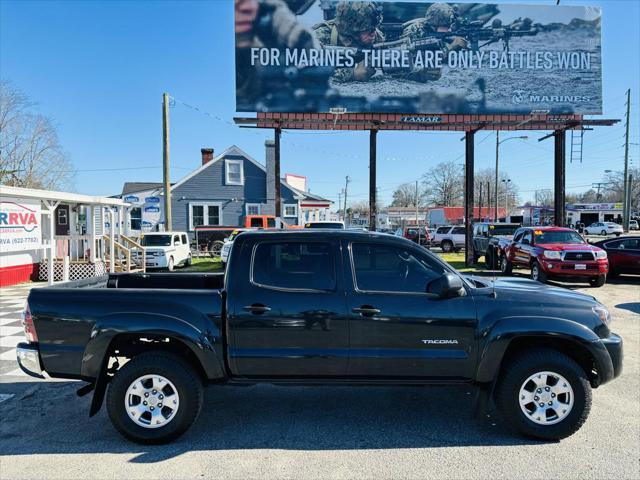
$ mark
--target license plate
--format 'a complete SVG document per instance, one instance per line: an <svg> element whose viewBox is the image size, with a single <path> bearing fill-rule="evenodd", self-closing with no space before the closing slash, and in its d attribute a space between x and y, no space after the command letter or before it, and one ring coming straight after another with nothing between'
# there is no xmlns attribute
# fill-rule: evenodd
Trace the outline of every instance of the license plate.
<svg viewBox="0 0 640 480"><path fill-rule="evenodd" d="M575 270L586 270L586 264L576 264L575 266Z"/></svg>

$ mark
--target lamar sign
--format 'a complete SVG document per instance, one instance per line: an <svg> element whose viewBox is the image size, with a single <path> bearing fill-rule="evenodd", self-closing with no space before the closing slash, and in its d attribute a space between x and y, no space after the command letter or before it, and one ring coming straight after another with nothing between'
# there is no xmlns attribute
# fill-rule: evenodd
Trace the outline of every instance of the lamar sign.
<svg viewBox="0 0 640 480"><path fill-rule="evenodd" d="M42 242L40 200L35 200L13 199L5 198L0 201L0 253L17 251L32 250L41 248Z"/></svg>
<svg viewBox="0 0 640 480"><path fill-rule="evenodd" d="M601 10L596 7L548 5L422 2L306 1L308 11L293 13L286 4L262 0L250 8L237 9L235 21L236 45L236 111L324 113L333 108L346 108L349 113L522 114L543 110L551 114L602 114L601 69ZM317 13L321 8L324 20L320 22Z"/></svg>

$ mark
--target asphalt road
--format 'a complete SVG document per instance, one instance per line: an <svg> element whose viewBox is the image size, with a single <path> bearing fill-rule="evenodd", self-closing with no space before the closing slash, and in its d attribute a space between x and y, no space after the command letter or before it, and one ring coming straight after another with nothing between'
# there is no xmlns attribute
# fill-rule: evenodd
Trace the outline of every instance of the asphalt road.
<svg viewBox="0 0 640 480"><path fill-rule="evenodd" d="M595 391L590 418L577 434L560 442L537 442L513 436L494 412L479 421L472 416L473 393L466 387L429 388L313 387L211 387L206 390L206 403L196 425L179 440L167 446L145 447L123 440L111 425L103 409L95 418L87 419L90 397L76 398L75 391L80 383L53 381L43 382L5 375L0 377L0 478L76 479L137 478L263 478L379 478L461 478L496 479L585 478L640 479L640 278L623 277L598 289L581 286L576 289L595 296L613 311L613 328L626 341L623 376Z"/></svg>

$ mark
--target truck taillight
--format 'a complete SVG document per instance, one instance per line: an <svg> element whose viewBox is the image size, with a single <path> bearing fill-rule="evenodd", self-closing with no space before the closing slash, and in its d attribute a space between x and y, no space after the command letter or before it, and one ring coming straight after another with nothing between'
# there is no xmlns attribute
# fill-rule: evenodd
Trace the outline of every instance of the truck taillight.
<svg viewBox="0 0 640 480"><path fill-rule="evenodd" d="M38 338L33 320L28 303L27 303L24 310L22 322L25 334L28 341L33 343L38 342Z"/></svg>

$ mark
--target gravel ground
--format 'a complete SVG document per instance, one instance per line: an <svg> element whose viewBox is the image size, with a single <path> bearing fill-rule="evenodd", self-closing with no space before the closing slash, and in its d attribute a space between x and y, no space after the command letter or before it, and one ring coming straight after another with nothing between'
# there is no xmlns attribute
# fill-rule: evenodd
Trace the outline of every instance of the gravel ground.
<svg viewBox="0 0 640 480"><path fill-rule="evenodd" d="M558 479L640 479L640 278L624 277L601 288L571 287L597 297L614 312L613 328L626 341L623 376L595 391L592 412L587 422L577 434L560 442L536 442L512 435L494 412L479 421L472 417L472 391L465 387L427 388L319 387L208 387L203 411L194 427L173 445L145 448L122 439L111 426L104 409L95 418L87 419L90 397L76 398L75 391L80 383L56 381L41 382L9 377L0 377L0 477L4 479L23 478L97 479L108 478L308 478L397 478ZM14 394L2 402L2 394Z"/></svg>

